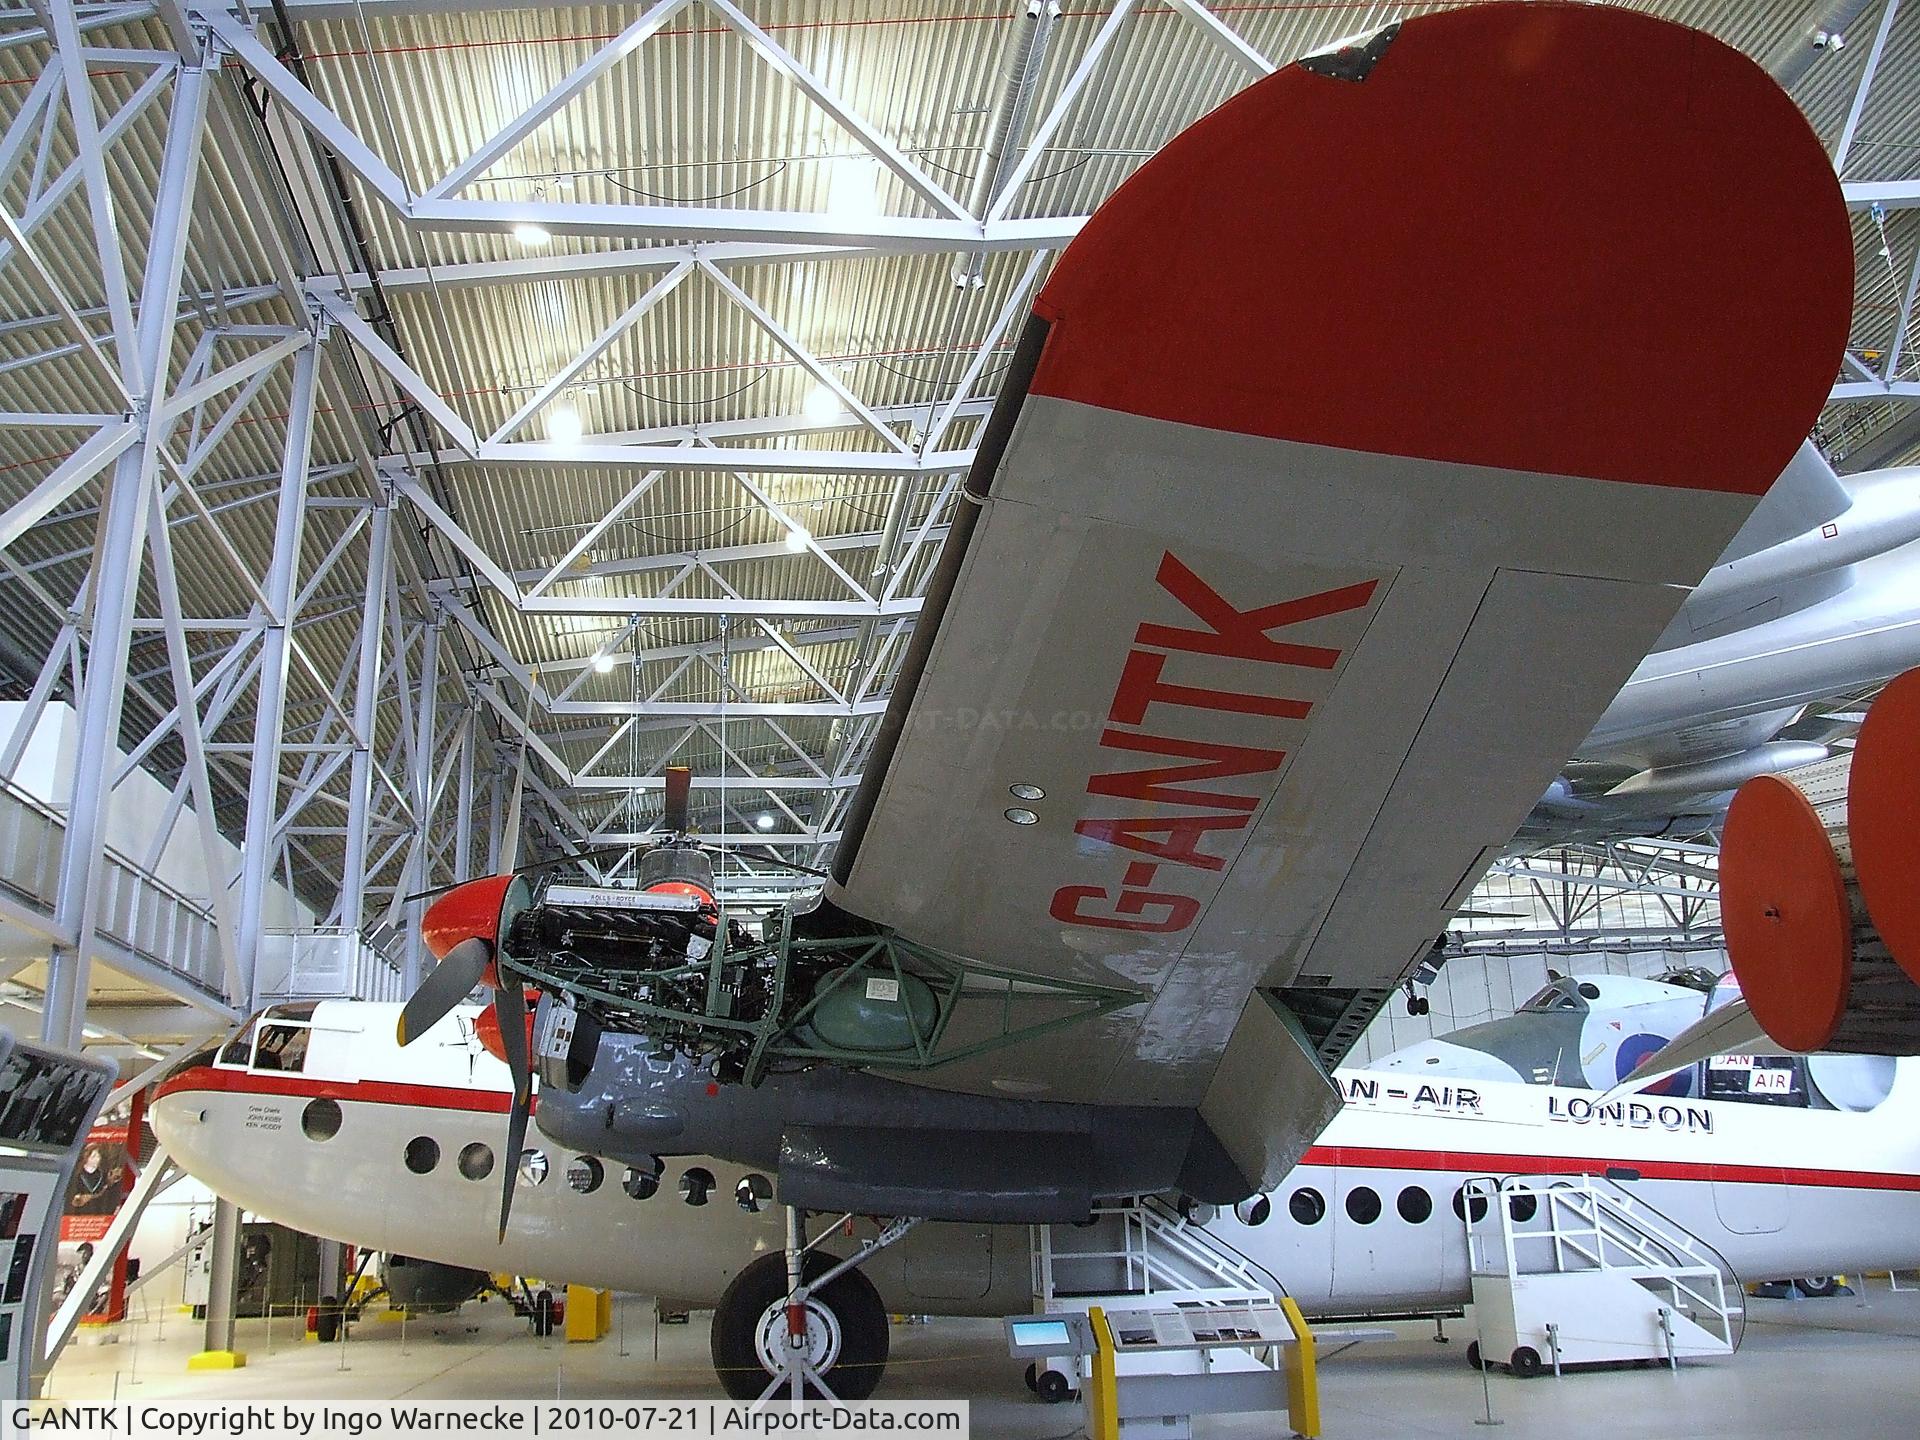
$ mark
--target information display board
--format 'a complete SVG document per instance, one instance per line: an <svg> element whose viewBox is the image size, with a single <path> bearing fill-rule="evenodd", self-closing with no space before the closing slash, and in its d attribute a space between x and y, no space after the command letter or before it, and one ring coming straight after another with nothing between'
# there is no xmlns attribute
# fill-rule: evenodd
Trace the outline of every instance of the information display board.
<svg viewBox="0 0 1920 1440"><path fill-rule="evenodd" d="M32 1399L41 1358L40 1341L65 1201L87 1136L107 1097L117 1070L109 1063L25 1040L0 1026L0 1278L0 1386L16 1400Z"/></svg>

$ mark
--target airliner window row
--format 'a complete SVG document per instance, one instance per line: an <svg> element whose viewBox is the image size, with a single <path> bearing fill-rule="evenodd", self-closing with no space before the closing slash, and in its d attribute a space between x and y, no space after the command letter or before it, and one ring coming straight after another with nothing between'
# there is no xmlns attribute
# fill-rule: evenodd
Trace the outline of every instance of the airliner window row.
<svg viewBox="0 0 1920 1440"><path fill-rule="evenodd" d="M311 1101L302 1114L302 1131L315 1142L331 1139L340 1129L341 1117L338 1103L325 1098ZM594 1193L606 1182L606 1165L595 1156L575 1155L564 1172L570 1189L582 1195ZM409 1141L402 1152L405 1166L413 1174L424 1176L435 1172L441 1160L441 1145L431 1137L418 1136ZM455 1167L469 1181L483 1181L493 1173L495 1152L484 1142L471 1142L459 1151ZM742 1177L734 1191L735 1202L744 1210L755 1214L773 1201L772 1181L762 1174L750 1173ZM711 1170L695 1165L681 1175L677 1189L683 1201L693 1207L707 1204L718 1184ZM634 1200L648 1200L658 1193L663 1164L656 1159L651 1169L624 1166L620 1188ZM532 1186L543 1184L549 1174L550 1162L544 1152L530 1148L522 1152L519 1167L520 1182Z"/></svg>
<svg viewBox="0 0 1920 1440"><path fill-rule="evenodd" d="M1308 1227L1319 1223L1327 1215L1327 1202L1319 1190L1309 1186L1294 1190L1287 1200L1288 1213L1297 1224ZM1359 1225L1374 1224L1383 1214L1383 1202L1379 1193L1369 1186L1357 1186L1347 1192L1344 1207L1349 1218ZM1425 1223L1434 1213L1433 1199L1425 1187L1410 1185L1400 1190L1394 1205L1403 1221L1416 1225ZM1521 1193L1510 1198L1509 1208L1516 1223L1526 1223L1537 1211L1537 1201L1531 1194ZM1253 1227L1264 1223L1270 1214L1270 1206L1242 1207L1236 1209L1243 1223ZM1451 1204L1456 1217L1465 1221L1468 1203L1463 1190L1456 1190ZM1487 1200L1477 1196L1470 1201L1475 1222L1485 1217Z"/></svg>

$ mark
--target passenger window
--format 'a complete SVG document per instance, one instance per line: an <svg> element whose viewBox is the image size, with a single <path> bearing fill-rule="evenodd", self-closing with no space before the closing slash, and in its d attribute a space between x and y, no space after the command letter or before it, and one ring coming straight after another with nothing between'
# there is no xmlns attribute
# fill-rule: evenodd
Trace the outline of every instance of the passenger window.
<svg viewBox="0 0 1920 1440"><path fill-rule="evenodd" d="M749 1173L741 1178L736 1186L735 1199L740 1209L750 1214L759 1213L773 1197L773 1185L766 1176L756 1173Z"/></svg>
<svg viewBox="0 0 1920 1440"><path fill-rule="evenodd" d="M301 1123L303 1132L310 1139L321 1141L333 1138L341 1128L343 1117L340 1105L332 1099L323 1097L311 1100L303 1110Z"/></svg>
<svg viewBox="0 0 1920 1440"><path fill-rule="evenodd" d="M437 1166L440 1156L440 1150L436 1141L429 1137L421 1136L410 1141L406 1147L404 1155L406 1167L413 1173L423 1175L431 1173Z"/></svg>
<svg viewBox="0 0 1920 1440"><path fill-rule="evenodd" d="M630 1198L643 1201L651 1198L657 1193L659 1186L658 1174L628 1165L623 1173L622 1188Z"/></svg>
<svg viewBox="0 0 1920 1440"><path fill-rule="evenodd" d="M494 1158L491 1148L484 1143L474 1142L464 1147L460 1153L457 1163L460 1173L469 1180L478 1181L487 1178L493 1168Z"/></svg>
<svg viewBox="0 0 1920 1440"><path fill-rule="evenodd" d="M1351 1219L1362 1225L1372 1224L1378 1219L1382 1211L1382 1202L1377 1192L1370 1188L1362 1186L1351 1190L1346 1197L1345 1209Z"/></svg>
<svg viewBox="0 0 1920 1440"><path fill-rule="evenodd" d="M526 1149L521 1152L518 1169L520 1182L532 1186L537 1186L543 1183L549 1172L549 1161L544 1152L536 1149Z"/></svg>
<svg viewBox="0 0 1920 1440"><path fill-rule="evenodd" d="M1242 1224L1251 1228L1261 1226L1270 1218L1272 1208L1269 1196L1261 1194L1242 1201L1235 1206L1235 1214Z"/></svg>
<svg viewBox="0 0 1920 1440"><path fill-rule="evenodd" d="M1467 1213L1467 1198L1464 1186L1457 1190L1453 1198L1452 1205L1456 1217L1465 1220ZM1477 1223L1485 1218L1488 1208L1486 1196L1477 1194L1471 1200L1473 1222Z"/></svg>
<svg viewBox="0 0 1920 1440"><path fill-rule="evenodd" d="M1409 1186L1401 1190L1396 1203L1397 1210L1402 1219L1411 1224L1422 1224L1431 1217L1433 1207L1431 1197L1425 1189L1419 1186Z"/></svg>
<svg viewBox="0 0 1920 1440"><path fill-rule="evenodd" d="M1324 1198L1315 1188L1307 1187L1296 1191L1290 1196L1288 1204L1291 1217L1298 1223L1304 1226L1316 1224L1324 1217L1326 1210Z"/></svg>
<svg viewBox="0 0 1920 1440"><path fill-rule="evenodd" d="M711 1172L701 1167L693 1167L684 1172L679 1183L679 1191L684 1201L691 1206L705 1205L716 1183Z"/></svg>
<svg viewBox="0 0 1920 1440"><path fill-rule="evenodd" d="M568 1167L567 1179L570 1186L576 1193L587 1194L595 1192L604 1181L604 1168L599 1160L590 1156L581 1155L575 1157Z"/></svg>
<svg viewBox="0 0 1920 1440"><path fill-rule="evenodd" d="M1510 1216L1515 1223L1527 1223L1537 1214L1538 1204L1536 1196L1530 1191L1515 1191L1509 1196L1508 1205Z"/></svg>

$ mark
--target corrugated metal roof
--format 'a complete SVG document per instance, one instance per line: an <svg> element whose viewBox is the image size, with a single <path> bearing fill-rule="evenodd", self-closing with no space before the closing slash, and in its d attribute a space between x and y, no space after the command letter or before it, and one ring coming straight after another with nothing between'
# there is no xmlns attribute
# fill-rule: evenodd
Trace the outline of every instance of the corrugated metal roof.
<svg viewBox="0 0 1920 1440"><path fill-rule="evenodd" d="M936 212L711 12L695 3L509 152L464 193L502 199L815 211L866 185L882 214L929 217ZM587 671L570 700L710 704L712 733L679 716L648 716L614 738L619 718L585 713L536 717L536 727L568 767L651 771L670 753L704 773L749 765L770 774L834 770L871 723L796 713L773 722L731 714L719 743L721 699L813 703L853 694L892 627L811 616L767 622L807 660L804 668L751 622L678 615L641 622L610 672ZM522 9L332 12L294 27L313 91L419 193L640 15L642 7L539 5ZM784 546L787 530L715 456L713 469L667 473L580 555L550 593L618 605L663 595L840 600L887 586L878 540L897 501L910 535L951 489L945 476L763 475L755 483L846 572ZM490 284L446 271L478 262L617 255L672 237L553 237L536 250L504 233L410 227L366 185L346 181L375 272L428 271L383 296L408 359L480 434L490 434L665 275L667 268L592 270ZM732 263L726 274L900 434L922 434L1022 281L1028 256L1008 251L978 258L978 285L955 283L971 262L955 252ZM803 6L758 2L746 7L771 35L938 184L969 198L1024 7L1005 0L831 0ZM563 396L592 435L803 416L817 381L711 277L696 270L607 347ZM1198 28L1161 4L1146 4L1125 25L1009 210L1014 217L1085 214L1167 139L1239 88L1246 74ZM172 346L176 375L213 325L306 323L300 297L274 292L276 249L304 253L281 176L264 150L228 139L284 133L277 101L264 124L245 118L260 95L230 61L219 80L222 121L201 174L185 274L191 304ZM244 615L252 595L228 558L263 576L269 563L290 386L284 368L272 376L195 479L225 538L177 503L172 527L190 615ZM450 463L423 468L428 486L495 563L531 584L647 476L640 466ZM87 412L121 409L32 270L17 261L0 268L0 409ZM622 615L521 614L470 576L468 562L398 509L400 543L448 599L463 599L505 652L557 694L626 623ZM411 444L389 386L336 338L326 352L345 382L321 394L313 463L337 468L315 493L349 500L373 494L362 455ZM1920 163L1920 15L1897 24L1852 146L1846 179L1910 179ZM1920 242L1920 214L1856 215L1859 268L1853 342L1865 354L1888 352ZM1237 2L1212 9L1248 42L1278 61L1433 5ZM129 273L143 262L166 131L164 88L107 154ZM102 486L94 480L7 552L61 606L90 566ZM1811 13L1803 0L1680 0L1638 7L1703 27L1763 59L1793 42ZM367 546L363 533L348 545L296 633L322 675L350 674ZM85 195L78 190L36 230L32 243L97 336L108 330ZM1875 6L1840 50L1814 65L1795 92L1823 137L1838 135L1870 47ZM1032 100L1027 133L1047 112L1112 14L1104 4L1069 3L1057 17ZM28 583L0 577L0 625L17 694L61 622ZM86 430L0 426L0 505L12 504L86 436ZM500 684L510 710L521 702L483 647L449 623L442 708L456 714L470 685ZM64 127L0 185L0 205L27 215L36 181L59 175L75 155ZM50 50L42 41L0 49L0 129L27 103ZM172 700L161 645L151 631L136 638L132 668L152 702L129 706L130 741ZM1901 415L1885 403L1831 408L1821 435L1854 447ZM756 446L878 451L882 438L860 427L766 434ZM148 75L141 65L102 60L91 79L103 117L129 102ZM355 520L351 509L315 509L306 530L304 575ZM165 26L153 19L92 32L95 45L171 49ZM305 672L293 675L290 727L315 725L326 709ZM628 797L597 791L576 796L579 816L598 824ZM401 709L388 698L373 743L378 755L400 744ZM916 594L938 545L915 551L901 593ZM338 862L338 847L319 835L302 840L319 872ZM203 674L231 640L211 631L195 637ZM809 823L826 813L823 794L782 795ZM244 703L215 738L250 736ZM512 751L510 727L484 706L481 722ZM514 438L544 437L551 413L532 415ZM1004 357L987 363L975 394L992 395ZM228 340L219 353L230 360L265 341ZM968 417L942 443L965 445L978 421ZM625 813L653 814L658 797L642 794ZM230 787L245 778L239 757L224 758ZM769 808L767 795L746 793L743 814Z"/></svg>

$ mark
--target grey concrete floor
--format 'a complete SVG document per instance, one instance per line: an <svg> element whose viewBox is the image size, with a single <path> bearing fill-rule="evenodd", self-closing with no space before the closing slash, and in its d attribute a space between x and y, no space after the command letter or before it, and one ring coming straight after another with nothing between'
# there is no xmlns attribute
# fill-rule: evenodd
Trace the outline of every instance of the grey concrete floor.
<svg viewBox="0 0 1920 1440"><path fill-rule="evenodd" d="M1495 1373L1487 1385L1499 1428L1486 1428L1482 1380L1463 1360L1472 1320L1450 1323L1453 1344L1434 1344L1431 1325L1396 1325L1399 1338L1334 1354L1322 1366L1324 1431L1329 1440L1392 1440L1455 1436L1467 1440L1621 1440L1625 1437L1920 1437L1920 1292L1891 1293L1878 1284L1864 1295L1820 1301L1753 1301L1745 1345L1732 1359L1691 1363L1675 1375L1662 1369L1629 1369L1520 1381ZM126 1326L120 1344L70 1346L54 1373L51 1394L60 1399L177 1399L205 1403L266 1399L433 1399L713 1396L719 1392L706 1363L705 1316L683 1326L655 1327L647 1301L627 1300L614 1334L594 1345L535 1339L500 1301L468 1306L459 1314L400 1323L367 1319L344 1347L298 1341L293 1320L241 1322L238 1342L249 1364L233 1372L187 1374L186 1358L200 1346L202 1328L175 1310ZM986 1440L1067 1440L1082 1433L1078 1405L1044 1406L1028 1395L992 1321L939 1321L896 1328L883 1398L972 1398L974 1435ZM1285 1433L1273 1417L1249 1416L1200 1421L1196 1433L1217 1440L1245 1440Z"/></svg>

